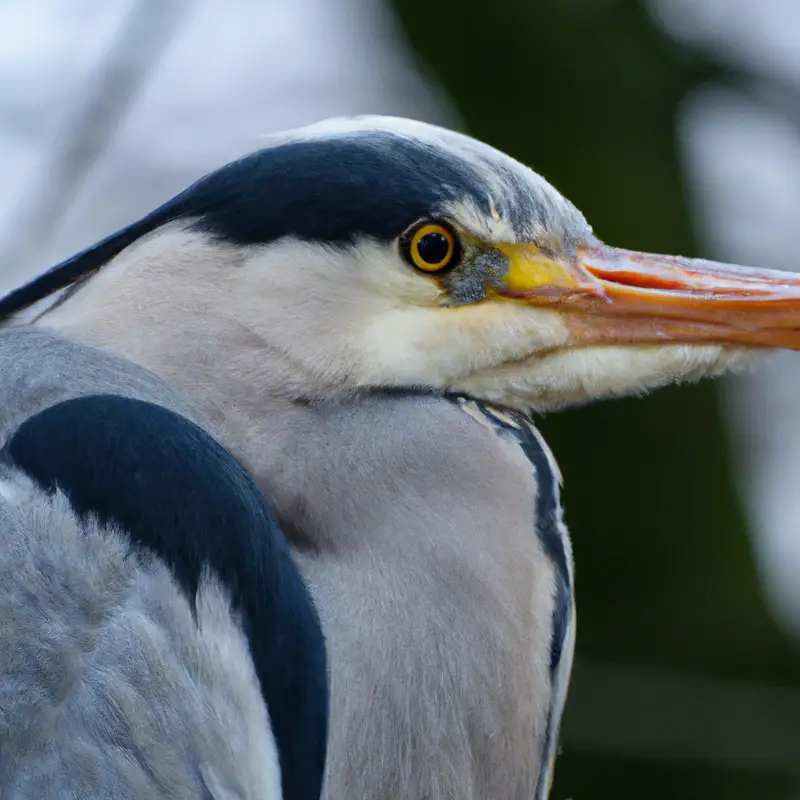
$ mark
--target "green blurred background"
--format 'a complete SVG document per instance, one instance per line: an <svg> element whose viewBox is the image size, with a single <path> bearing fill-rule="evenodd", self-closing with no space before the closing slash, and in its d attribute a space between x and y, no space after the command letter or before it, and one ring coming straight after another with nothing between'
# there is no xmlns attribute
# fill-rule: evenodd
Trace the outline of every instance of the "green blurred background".
<svg viewBox="0 0 800 800"><path fill-rule="evenodd" d="M777 627L765 604L732 471L718 400L718 383L706 383L665 389L648 397L609 402L547 416L540 425L564 473L566 518L573 536L577 572L578 626L577 664L563 729L563 753L558 765L552 798L800 798L800 707L770 693L752 697L741 684L758 683L800 687L800 653ZM599 237L610 243L641 250L698 255L676 139L677 106L691 89L712 78L731 79L722 67L668 39L637 0L523 2L517 0L393 0L411 44L456 104L469 132L505 150L543 174L585 213ZM629 672L607 668L607 661L649 668ZM714 679L696 684L683 673Z"/></svg>

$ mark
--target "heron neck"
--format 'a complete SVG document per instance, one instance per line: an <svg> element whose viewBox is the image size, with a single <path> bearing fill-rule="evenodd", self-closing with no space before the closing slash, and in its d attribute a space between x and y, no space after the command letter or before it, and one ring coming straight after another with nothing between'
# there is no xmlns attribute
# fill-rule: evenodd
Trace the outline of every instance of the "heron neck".
<svg viewBox="0 0 800 800"><path fill-rule="evenodd" d="M186 298L186 283L178 277L149 282L138 275L104 275L100 274L61 305L45 314L32 324L55 331L68 338L122 356L154 373L189 398L215 434L254 471L259 472L257 443L266 435L266 409L273 409L271 421L279 410L290 406L290 393L297 381L269 344L225 312L224 287L199 285L196 279L191 285L193 297Z"/></svg>

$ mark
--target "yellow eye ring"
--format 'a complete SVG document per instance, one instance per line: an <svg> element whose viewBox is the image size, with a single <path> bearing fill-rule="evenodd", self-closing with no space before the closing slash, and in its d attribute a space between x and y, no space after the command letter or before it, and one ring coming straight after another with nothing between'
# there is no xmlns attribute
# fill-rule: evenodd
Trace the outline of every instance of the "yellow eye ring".
<svg viewBox="0 0 800 800"><path fill-rule="evenodd" d="M460 258L461 252L460 242L453 231L447 226L438 222L425 222L414 227L401 237L400 245L403 256L410 265L419 270L428 273L437 273L455 265Z"/></svg>

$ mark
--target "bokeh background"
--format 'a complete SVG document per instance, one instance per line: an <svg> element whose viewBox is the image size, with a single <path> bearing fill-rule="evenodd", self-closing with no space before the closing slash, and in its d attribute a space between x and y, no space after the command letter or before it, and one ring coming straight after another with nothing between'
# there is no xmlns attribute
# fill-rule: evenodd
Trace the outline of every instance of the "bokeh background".
<svg viewBox="0 0 800 800"><path fill-rule="evenodd" d="M337 114L386 113L416 117L468 131L534 166L582 209L601 238L624 247L711 257L790 270L800 268L800 6L794 0L179 0L2 0L0 18L0 292L136 218L211 169L259 144L259 135ZM800 357L779 353L751 375L660 391L645 399L609 402L550 416L540 422L566 475L564 497L576 553L579 613L578 651L553 799L706 798L800 800Z"/></svg>

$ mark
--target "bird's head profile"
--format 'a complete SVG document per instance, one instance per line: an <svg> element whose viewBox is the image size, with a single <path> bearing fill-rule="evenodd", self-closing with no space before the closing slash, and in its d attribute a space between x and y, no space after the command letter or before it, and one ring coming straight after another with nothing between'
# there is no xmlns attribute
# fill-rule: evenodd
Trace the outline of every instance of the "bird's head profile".
<svg viewBox="0 0 800 800"><path fill-rule="evenodd" d="M607 396L639 392L677 380L691 380L744 365L769 346L800 349L800 280L791 274L617 249L600 243L579 211L542 177L508 156L469 137L420 122L388 117L358 117L327 121L272 137L265 148L214 171L146 217L0 299L0 320L17 319L20 311L65 288L67 292L39 319L74 331L95 321L105 343L119 330L136 340L131 355L147 362L147 349L175 344L175 315L183 315L195 348L212 347L217 331L226 331L230 367L241 370L258 390L263 374L256 354L273 354L284 366L272 379L293 396L330 396L381 388L405 388L465 394L526 410L548 409Z"/></svg>

